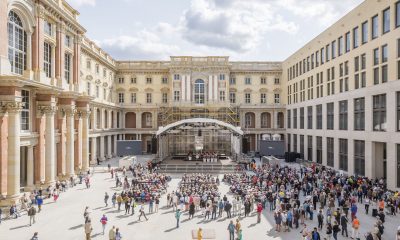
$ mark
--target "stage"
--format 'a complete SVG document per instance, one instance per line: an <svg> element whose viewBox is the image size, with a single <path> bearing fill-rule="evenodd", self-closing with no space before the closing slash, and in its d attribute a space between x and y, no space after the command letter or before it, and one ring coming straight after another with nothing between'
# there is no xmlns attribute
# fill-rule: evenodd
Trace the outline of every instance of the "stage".
<svg viewBox="0 0 400 240"><path fill-rule="evenodd" d="M168 157L161 162L161 164L180 165L222 165L222 166L227 165L237 165L237 163L230 158L232 157L227 157L227 159L225 160L219 160L216 162L211 162L193 161L195 160L190 161L186 160L178 159L172 157Z"/></svg>

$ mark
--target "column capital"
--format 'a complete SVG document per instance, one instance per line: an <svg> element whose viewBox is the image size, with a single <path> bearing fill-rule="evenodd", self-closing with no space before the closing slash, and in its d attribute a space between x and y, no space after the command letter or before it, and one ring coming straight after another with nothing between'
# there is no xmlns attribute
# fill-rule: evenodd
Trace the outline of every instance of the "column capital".
<svg viewBox="0 0 400 240"><path fill-rule="evenodd" d="M20 112L25 104L25 103L20 102L16 101L8 101L6 102L1 102L1 110L4 112L12 113L16 113Z"/></svg>
<svg viewBox="0 0 400 240"><path fill-rule="evenodd" d="M84 110L78 109L77 114L82 118L89 118L89 117L91 113L91 111L89 110Z"/></svg>
<svg viewBox="0 0 400 240"><path fill-rule="evenodd" d="M61 106L60 109L60 111L68 117L72 117L76 114L76 110L75 106Z"/></svg>
<svg viewBox="0 0 400 240"><path fill-rule="evenodd" d="M46 15L46 11L45 7L39 4L36 7L36 17L43 19L45 19Z"/></svg>
<svg viewBox="0 0 400 240"><path fill-rule="evenodd" d="M41 114L52 115L53 115L57 112L57 108L56 106L44 105L39 105L38 108L38 112L41 112Z"/></svg>

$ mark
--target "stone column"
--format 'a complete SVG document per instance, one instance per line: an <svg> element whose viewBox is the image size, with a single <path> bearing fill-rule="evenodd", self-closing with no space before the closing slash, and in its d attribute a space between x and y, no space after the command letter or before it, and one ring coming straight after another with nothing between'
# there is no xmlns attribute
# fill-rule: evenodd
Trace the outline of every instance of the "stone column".
<svg viewBox="0 0 400 240"><path fill-rule="evenodd" d="M66 172L66 118L65 114L63 111L59 111L58 114L58 122L60 137L60 141L57 147L57 175L61 177L65 176Z"/></svg>
<svg viewBox="0 0 400 240"><path fill-rule="evenodd" d="M66 175L69 176L74 175L74 130L75 132L74 125L75 106L70 106L67 108L65 108L66 118L66 126L67 130L66 143Z"/></svg>
<svg viewBox="0 0 400 240"><path fill-rule="evenodd" d="M8 151L7 158L8 156L7 179L7 198L13 198L17 197L20 193L20 113L22 109L22 102L9 102L4 104L3 106L8 113L8 122L12 124L8 124Z"/></svg>
<svg viewBox="0 0 400 240"><path fill-rule="evenodd" d="M114 141L113 143L114 145L114 155L116 158L117 154L117 135L114 135L114 139L113 137Z"/></svg>
<svg viewBox="0 0 400 240"><path fill-rule="evenodd" d="M105 151L104 140L104 136L100 136L100 153L99 155L100 161L104 161L105 159Z"/></svg>
<svg viewBox="0 0 400 240"><path fill-rule="evenodd" d="M38 105L36 113L36 130L38 134L38 143L35 149L35 159L36 161L34 162L35 174L34 173L35 184L40 184L44 182L45 180L45 127L46 121L44 113L40 108Z"/></svg>
<svg viewBox="0 0 400 240"><path fill-rule="evenodd" d="M96 137L92 137L91 140L91 164L96 164L97 162L97 139Z"/></svg>
<svg viewBox="0 0 400 240"><path fill-rule="evenodd" d="M82 169L83 171L87 171L89 168L89 123L90 111L81 111L82 131Z"/></svg>
<svg viewBox="0 0 400 240"><path fill-rule="evenodd" d="M34 185L34 157L33 146L29 146L28 148L27 163L27 186L29 187L33 187Z"/></svg>
<svg viewBox="0 0 400 240"><path fill-rule="evenodd" d="M8 158L7 154L8 140L7 141L8 133L8 119L7 114L5 111L1 111L0 114L0 194L2 195L6 195L7 193L7 172Z"/></svg>
<svg viewBox="0 0 400 240"><path fill-rule="evenodd" d="M56 107L54 106L39 106L40 107L38 108L44 112L46 116L45 139L45 183L48 184L52 184L55 180L55 175L56 177L54 165L55 166L56 165L55 154L55 135L54 116L56 111Z"/></svg>
<svg viewBox="0 0 400 240"><path fill-rule="evenodd" d="M107 136L108 138L107 145L108 143L107 150L108 148L107 155L110 159L111 157L112 159L112 148L111 135Z"/></svg>
<svg viewBox="0 0 400 240"><path fill-rule="evenodd" d="M76 137L74 140L74 145L75 143L74 150L74 167L77 172L78 172L81 170L82 166L82 123L81 119L80 112L77 112L77 114L75 114L75 127L77 131ZM74 134L75 136L75 132L74 130Z"/></svg>

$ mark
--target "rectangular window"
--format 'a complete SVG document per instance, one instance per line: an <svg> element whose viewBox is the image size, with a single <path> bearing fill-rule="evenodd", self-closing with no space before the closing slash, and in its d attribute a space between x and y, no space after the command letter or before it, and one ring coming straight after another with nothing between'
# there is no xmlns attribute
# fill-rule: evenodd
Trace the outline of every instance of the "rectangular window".
<svg viewBox="0 0 400 240"><path fill-rule="evenodd" d="M280 104L280 94L276 93L274 95L274 103L276 104Z"/></svg>
<svg viewBox="0 0 400 240"><path fill-rule="evenodd" d="M299 150L301 154L303 157L304 159L304 135L300 135L300 150Z"/></svg>
<svg viewBox="0 0 400 240"><path fill-rule="evenodd" d="M356 98L358 99L354 99L354 130L359 131L364 131L365 129L365 99L363 98Z"/></svg>
<svg viewBox="0 0 400 240"><path fill-rule="evenodd" d="M146 83L149 84L153 83L152 82L152 78L151 77L147 77L146 79Z"/></svg>
<svg viewBox="0 0 400 240"><path fill-rule="evenodd" d="M124 78L123 77L119 77L118 79L118 83L121 84L125 83L124 82Z"/></svg>
<svg viewBox="0 0 400 240"><path fill-rule="evenodd" d="M250 104L251 102L251 94L249 93L245 93L245 102L246 104Z"/></svg>
<svg viewBox="0 0 400 240"><path fill-rule="evenodd" d="M323 152L322 147L322 137L318 136L317 137L317 151L316 149L317 153L316 151L317 155L317 163L322 164L322 156Z"/></svg>
<svg viewBox="0 0 400 240"><path fill-rule="evenodd" d="M262 104L266 104L267 102L266 93L261 93L260 96L260 103Z"/></svg>
<svg viewBox="0 0 400 240"><path fill-rule="evenodd" d="M353 48L357 48L359 46L358 33L358 27L354 27L356 28L353 28Z"/></svg>
<svg viewBox="0 0 400 240"><path fill-rule="evenodd" d="M162 77L162 84L168 84L168 78L166 77Z"/></svg>
<svg viewBox="0 0 400 240"><path fill-rule="evenodd" d="M322 112L322 104L320 104L316 106L317 116L316 125L318 126L315 128L319 129L322 129L322 124L323 126L322 121L323 117Z"/></svg>
<svg viewBox="0 0 400 240"><path fill-rule="evenodd" d="M400 25L400 1L398 1L397 3L396 1L395 11L396 27L399 27Z"/></svg>
<svg viewBox="0 0 400 240"><path fill-rule="evenodd" d="M333 102L331 103L327 103L327 129L329 130L333 130L334 128L334 104Z"/></svg>
<svg viewBox="0 0 400 240"><path fill-rule="evenodd" d="M344 171L348 171L348 140L346 139L339 139L339 169Z"/></svg>
<svg viewBox="0 0 400 240"><path fill-rule="evenodd" d="M331 47L331 56L333 60L336 56L336 40L334 40L333 42L332 40Z"/></svg>
<svg viewBox="0 0 400 240"><path fill-rule="evenodd" d="M382 33L384 34L390 31L390 8L388 8L384 10L382 14Z"/></svg>
<svg viewBox="0 0 400 240"><path fill-rule="evenodd" d="M174 91L174 100L175 102L179 102L180 100L180 91Z"/></svg>
<svg viewBox="0 0 400 240"><path fill-rule="evenodd" d="M313 108L312 106L308 106L307 109L307 129L312 129L313 127L312 128L313 122Z"/></svg>
<svg viewBox="0 0 400 240"><path fill-rule="evenodd" d="M266 84L266 77L261 77L260 80L260 84Z"/></svg>
<svg viewBox="0 0 400 240"><path fill-rule="evenodd" d="M91 83L89 82L87 82L87 95L90 96L91 94Z"/></svg>
<svg viewBox="0 0 400 240"><path fill-rule="evenodd" d="M313 156L312 152L313 154L312 141L312 136L307 136L308 141L307 144L307 151L308 159L309 161L313 161L313 157L311 156Z"/></svg>
<svg viewBox="0 0 400 240"><path fill-rule="evenodd" d="M69 35L65 35L64 42L66 47L71 47L71 37Z"/></svg>
<svg viewBox="0 0 400 240"><path fill-rule="evenodd" d="M293 129L297 129L297 108L295 109L293 109Z"/></svg>
<svg viewBox="0 0 400 240"><path fill-rule="evenodd" d="M339 102L339 130L347 130L348 128L348 102L347 100L343 100Z"/></svg>
<svg viewBox="0 0 400 240"><path fill-rule="evenodd" d="M397 115L396 113L397 117L397 131L400 131L400 92L397 92Z"/></svg>
<svg viewBox="0 0 400 240"><path fill-rule="evenodd" d="M365 174L365 142L360 140L354 140L354 171L355 175L359 175L364 176Z"/></svg>
<svg viewBox="0 0 400 240"><path fill-rule="evenodd" d="M328 137L327 138L327 165L331 167L334 167L334 138Z"/></svg>
<svg viewBox="0 0 400 240"><path fill-rule="evenodd" d="M124 93L119 93L119 97L118 100L119 98L119 103L124 103Z"/></svg>
<svg viewBox="0 0 400 240"><path fill-rule="evenodd" d="M52 48L50 44L46 42L44 44L44 71L46 75L46 77L50 78L52 75Z"/></svg>
<svg viewBox="0 0 400 240"><path fill-rule="evenodd" d="M329 55L330 53L330 45L328 45L330 44L326 45L325 49L326 51L325 55L326 57L326 61L327 63L330 59Z"/></svg>
<svg viewBox="0 0 400 240"><path fill-rule="evenodd" d="M304 116L305 118L304 113L304 107L301 107L300 110L300 129L304 129Z"/></svg>
<svg viewBox="0 0 400 240"><path fill-rule="evenodd" d="M180 80L180 75L178 74L174 74L174 80Z"/></svg>
<svg viewBox="0 0 400 240"><path fill-rule="evenodd" d="M324 48L321 48L320 50L320 54L321 60L320 58L321 65L324 64L325 57L324 54L325 53Z"/></svg>
<svg viewBox="0 0 400 240"><path fill-rule="evenodd" d="M231 104L235 104L236 102L236 93L234 92L230 92L230 102Z"/></svg>
<svg viewBox="0 0 400 240"><path fill-rule="evenodd" d="M132 77L131 79L131 83L134 84L137 82L136 77Z"/></svg>
<svg viewBox="0 0 400 240"><path fill-rule="evenodd" d="M231 85L235 85L236 81L236 78L235 77L231 77L230 79L230 83Z"/></svg>
<svg viewBox="0 0 400 240"><path fill-rule="evenodd" d="M219 80L222 80L220 81L225 80L225 74L220 74L219 76Z"/></svg>
<svg viewBox="0 0 400 240"><path fill-rule="evenodd" d="M397 171L396 172L397 180L396 183L397 181L397 186L399 189L400 185L400 144L397 144L397 162L396 167ZM399 12L398 15L400 12L400 10L397 11ZM400 1L398 4L399 6Z"/></svg>
<svg viewBox="0 0 400 240"><path fill-rule="evenodd" d="M373 96L373 131L386 131L386 94L379 94L381 95L377 95Z"/></svg>
<svg viewBox="0 0 400 240"><path fill-rule="evenodd" d="M291 126L291 111L289 108L287 111L287 128L289 128L290 130Z"/></svg>
<svg viewBox="0 0 400 240"><path fill-rule="evenodd" d="M298 150L297 145L297 134L293 134L293 151L296 152L298 151L297 148Z"/></svg>
<svg viewBox="0 0 400 240"><path fill-rule="evenodd" d="M287 151L290 152L291 150L291 134L287 134Z"/></svg>
<svg viewBox="0 0 400 240"><path fill-rule="evenodd" d="M150 93L146 93L146 103L150 104L151 102L152 104L152 94Z"/></svg>
<svg viewBox="0 0 400 240"><path fill-rule="evenodd" d="M366 54L362 54L361 57L361 70L365 70L366 66Z"/></svg>
<svg viewBox="0 0 400 240"><path fill-rule="evenodd" d="M44 30L45 34L49 35L47 36L52 36L52 24L46 21L44 21Z"/></svg>
<svg viewBox="0 0 400 240"><path fill-rule="evenodd" d="M64 77L65 81L69 84L70 83L71 69L71 55L66 53L64 56L65 60L64 58Z"/></svg>
<svg viewBox="0 0 400 240"><path fill-rule="evenodd" d="M29 130L30 128L30 113L29 115L30 109L30 92L26 90L21 90L22 103L24 104L21 111L21 121L20 126L22 131Z"/></svg>
<svg viewBox="0 0 400 240"><path fill-rule="evenodd" d="M162 103L168 103L168 94L166 93L162 93Z"/></svg>
<svg viewBox="0 0 400 240"><path fill-rule="evenodd" d="M381 79L382 83L386 83L388 80L388 65L383 65L381 68Z"/></svg>
<svg viewBox="0 0 400 240"><path fill-rule="evenodd" d="M90 70L91 68L91 62L92 61L88 60L86 62L86 68Z"/></svg>
<svg viewBox="0 0 400 240"><path fill-rule="evenodd" d="M223 102L225 101L225 91L219 91L219 100Z"/></svg>
<svg viewBox="0 0 400 240"><path fill-rule="evenodd" d="M349 52L350 50L350 42L351 44L350 37L350 32L347 32L345 35L346 50L346 52Z"/></svg>
<svg viewBox="0 0 400 240"><path fill-rule="evenodd" d="M338 56L341 56L343 53L343 47L344 43L343 41L343 37L341 37L343 36L339 37L338 42Z"/></svg>
<svg viewBox="0 0 400 240"><path fill-rule="evenodd" d="M131 103L135 104L137 101L136 97L136 93L131 93Z"/></svg>
<svg viewBox="0 0 400 240"><path fill-rule="evenodd" d="M383 63L387 62L388 58L388 48L387 44L386 44L381 47L381 51L382 57L381 55L382 59L382 63Z"/></svg>
<svg viewBox="0 0 400 240"><path fill-rule="evenodd" d="M379 68L377 67L373 69L373 76L375 86L377 84L379 84Z"/></svg>
<svg viewBox="0 0 400 240"><path fill-rule="evenodd" d="M367 43L368 39L368 21L366 21L362 23L362 44L363 44Z"/></svg>
<svg viewBox="0 0 400 240"><path fill-rule="evenodd" d="M371 39L374 39L378 37L378 15L374 15L376 16L372 17L371 22Z"/></svg>
<svg viewBox="0 0 400 240"><path fill-rule="evenodd" d="M245 83L246 85L250 85L251 83L251 78L249 77L245 77Z"/></svg>
<svg viewBox="0 0 400 240"><path fill-rule="evenodd" d="M280 78L274 78L274 84L280 84Z"/></svg>

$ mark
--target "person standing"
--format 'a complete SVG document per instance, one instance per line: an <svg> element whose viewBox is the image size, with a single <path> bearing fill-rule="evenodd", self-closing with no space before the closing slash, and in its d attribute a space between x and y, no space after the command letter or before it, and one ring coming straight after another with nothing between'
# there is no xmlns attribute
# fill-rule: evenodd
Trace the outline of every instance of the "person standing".
<svg viewBox="0 0 400 240"><path fill-rule="evenodd" d="M177 228L179 228L179 224L181 215L182 214L179 208L176 210L175 216L177 223L176 229Z"/></svg>
<svg viewBox="0 0 400 240"><path fill-rule="evenodd" d="M116 240L116 229L114 225L109 231L109 240Z"/></svg>
<svg viewBox="0 0 400 240"><path fill-rule="evenodd" d="M314 229L311 234L312 240L321 240L320 235L317 230L317 228L314 228Z"/></svg>
<svg viewBox="0 0 400 240"><path fill-rule="evenodd" d="M115 236L115 240L121 240L122 239L122 235L120 231L119 232L119 228L116 228Z"/></svg>
<svg viewBox="0 0 400 240"><path fill-rule="evenodd" d="M242 228L241 230L240 228L237 234L237 240L243 240L242 232Z"/></svg>
<svg viewBox="0 0 400 240"><path fill-rule="evenodd" d="M108 202L109 196L107 192L105 192L104 201L106 206L104 207L108 207Z"/></svg>
<svg viewBox="0 0 400 240"><path fill-rule="evenodd" d="M365 209L366 215L368 215L370 203L370 201L369 197L367 197L364 199Z"/></svg>
<svg viewBox="0 0 400 240"><path fill-rule="evenodd" d="M318 229L319 229L321 230L323 226L324 216L322 212L322 210L320 210L317 216L318 224Z"/></svg>
<svg viewBox="0 0 400 240"><path fill-rule="evenodd" d="M37 198L38 211L40 214L42 207L43 203L43 199L41 195L40 194Z"/></svg>
<svg viewBox="0 0 400 240"><path fill-rule="evenodd" d="M203 238L202 228L199 228L197 232L197 240L202 240Z"/></svg>
<svg viewBox="0 0 400 240"><path fill-rule="evenodd" d="M263 208L261 203L260 201L257 205L257 223L260 223L261 221L261 216Z"/></svg>
<svg viewBox="0 0 400 240"><path fill-rule="evenodd" d="M222 217L222 213L224 208L224 202L223 204L222 200L220 200L218 206L219 212L218 217Z"/></svg>
<svg viewBox="0 0 400 240"><path fill-rule="evenodd" d="M229 240L234 240L234 237L235 227L232 220L231 220L229 224L227 229L229 233Z"/></svg>
<svg viewBox="0 0 400 240"><path fill-rule="evenodd" d="M352 223L352 239L356 239L360 237L359 231L360 223L357 217L355 215Z"/></svg>
<svg viewBox="0 0 400 240"><path fill-rule="evenodd" d="M346 237L348 237L348 232L347 228L348 220L345 214L346 213L343 213L340 219L340 223L342 227L342 235L343 237L345 232L346 233Z"/></svg>
<svg viewBox="0 0 400 240"><path fill-rule="evenodd" d="M160 202L159 197L156 197L155 202L155 212L157 213L159 208L159 204Z"/></svg>
<svg viewBox="0 0 400 240"><path fill-rule="evenodd" d="M241 228L241 224L239 220L239 218L236 219L235 229L237 233L238 233Z"/></svg>
<svg viewBox="0 0 400 240"><path fill-rule="evenodd" d="M141 216L144 216L147 222L148 219L146 215L145 214L144 206L142 202L139 212L140 210L139 221L141 220Z"/></svg>
<svg viewBox="0 0 400 240"><path fill-rule="evenodd" d="M330 240L332 235L333 230L332 227L331 223L328 223L327 226L326 235L327 233L327 239Z"/></svg>
<svg viewBox="0 0 400 240"><path fill-rule="evenodd" d="M116 192L115 192L112 197L111 202L112 200L112 207L115 208L117 195L116 196Z"/></svg>
<svg viewBox="0 0 400 240"><path fill-rule="evenodd" d="M89 221L85 223L84 228L85 232L86 240L91 240L91 233L93 229L92 226L90 219Z"/></svg>
<svg viewBox="0 0 400 240"><path fill-rule="evenodd" d="M103 214L102 219L101 217L100 222L102 226L102 234L104 235L105 228L107 224L108 220L106 216L106 215Z"/></svg>
<svg viewBox="0 0 400 240"><path fill-rule="evenodd" d="M337 240L337 235L340 231L340 229L339 225L337 221L334 221L334 224L332 228L333 238L336 240Z"/></svg>
<svg viewBox="0 0 400 240"><path fill-rule="evenodd" d="M191 202L189 206L189 219L193 218L195 213L195 207L194 202Z"/></svg>
<svg viewBox="0 0 400 240"><path fill-rule="evenodd" d="M32 205L30 209L28 211L28 215L30 219L30 226L32 225L32 221L34 225L35 223L35 218L36 212L36 208Z"/></svg>

